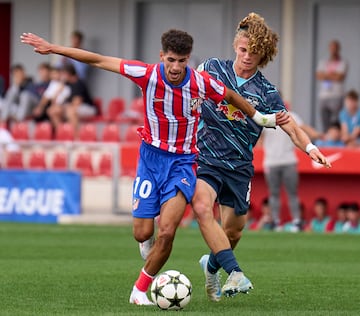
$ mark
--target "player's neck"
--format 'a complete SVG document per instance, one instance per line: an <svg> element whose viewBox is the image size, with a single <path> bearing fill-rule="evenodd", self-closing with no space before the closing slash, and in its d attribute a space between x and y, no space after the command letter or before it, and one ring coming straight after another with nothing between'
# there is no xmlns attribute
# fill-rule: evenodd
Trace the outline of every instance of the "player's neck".
<svg viewBox="0 0 360 316"><path fill-rule="evenodd" d="M248 79L252 77L257 71L257 69L248 70L240 69L235 67L235 72L237 76L242 78L244 79Z"/></svg>
<svg viewBox="0 0 360 316"><path fill-rule="evenodd" d="M248 79L252 77L257 71L257 68L247 69L245 69L236 65L236 63L234 63L234 67L233 68L235 72L235 74L239 77L243 78L244 79Z"/></svg>

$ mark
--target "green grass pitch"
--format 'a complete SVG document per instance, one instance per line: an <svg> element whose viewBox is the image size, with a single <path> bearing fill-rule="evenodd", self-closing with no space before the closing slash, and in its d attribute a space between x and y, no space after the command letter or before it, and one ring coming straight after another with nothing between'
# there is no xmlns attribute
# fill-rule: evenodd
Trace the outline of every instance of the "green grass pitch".
<svg viewBox="0 0 360 316"><path fill-rule="evenodd" d="M218 303L209 302L205 295L203 284L203 275L198 264L198 258L208 250L198 230L191 228L182 228L178 230L172 254L163 271L167 269L177 269L187 275L192 282L193 294L190 304L182 311L162 311L152 306L135 306L128 303L130 291L143 262L139 255L137 243L133 240L131 227L39 225L31 224L0 223L0 315L47 315L161 315L177 313L185 315L360 315L360 236L348 235L320 235L305 233L296 234L278 233L262 233L246 232L236 251L236 255L247 276L251 279L255 288L249 295L239 295L233 298L224 298ZM222 281L227 277L222 271Z"/></svg>

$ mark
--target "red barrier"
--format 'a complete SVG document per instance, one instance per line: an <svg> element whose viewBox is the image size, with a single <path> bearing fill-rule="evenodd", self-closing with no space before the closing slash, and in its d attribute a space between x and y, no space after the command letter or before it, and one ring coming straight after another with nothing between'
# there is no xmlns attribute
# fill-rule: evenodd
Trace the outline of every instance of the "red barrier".
<svg viewBox="0 0 360 316"><path fill-rule="evenodd" d="M328 169L314 162L304 153L297 149L297 154L299 159L298 168L300 177L299 190L299 197L305 208L305 218L309 220L312 216L312 207L315 200L320 197L325 197L328 201L330 215L333 215L337 205L343 202L349 202L356 201L360 203L360 149L326 148L321 150L331 162L332 168ZM251 202L255 210L254 215L259 217L259 210L262 200L268 196L268 189L264 178L263 161L263 152L262 148L254 148L254 162L255 174L252 181ZM135 143L130 143L125 146L122 146L121 155L122 168L133 176L135 174L138 155L139 144ZM281 218L283 222L291 221L291 215L288 209L286 196L282 191L282 201Z"/></svg>
<svg viewBox="0 0 360 316"><path fill-rule="evenodd" d="M334 148L322 148L321 150L332 164L332 168L328 169L314 162L304 153L297 149L297 155L299 159L298 169L300 177L299 192L300 201L304 204L305 210L305 216L308 220L312 215L312 208L314 200L320 197L325 197L328 201L330 214L333 214L338 204L342 202L347 202L356 201L360 203L360 149ZM254 162L255 174L252 183L251 201L257 210L260 206L262 199L268 195L268 190L264 179L263 158L263 152L262 148L254 148ZM287 206L286 197L283 191L282 198L282 202L281 217L284 222L292 219Z"/></svg>

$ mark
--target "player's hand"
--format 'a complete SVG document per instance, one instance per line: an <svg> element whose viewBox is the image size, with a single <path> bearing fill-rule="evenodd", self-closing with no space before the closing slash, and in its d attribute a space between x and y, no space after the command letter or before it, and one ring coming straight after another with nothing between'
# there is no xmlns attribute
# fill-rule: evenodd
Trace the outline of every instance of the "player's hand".
<svg viewBox="0 0 360 316"><path fill-rule="evenodd" d="M34 51L40 54L49 54L52 52L51 49L51 44L42 38L34 34L30 33L23 33L20 37L22 43L30 45L34 47Z"/></svg>
<svg viewBox="0 0 360 316"><path fill-rule="evenodd" d="M279 111L281 112L277 112L275 117L276 119L276 125L282 125L286 124L290 122L290 116L288 112L284 111Z"/></svg>
<svg viewBox="0 0 360 316"><path fill-rule="evenodd" d="M329 162L323 154L317 149L314 149L309 152L309 156L310 156L312 160L323 165L327 168L330 168L331 166L330 162Z"/></svg>

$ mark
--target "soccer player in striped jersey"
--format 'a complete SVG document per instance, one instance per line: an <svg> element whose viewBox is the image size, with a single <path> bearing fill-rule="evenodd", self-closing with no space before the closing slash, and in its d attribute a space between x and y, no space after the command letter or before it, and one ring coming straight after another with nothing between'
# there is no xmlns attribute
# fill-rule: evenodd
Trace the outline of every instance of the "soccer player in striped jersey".
<svg viewBox="0 0 360 316"><path fill-rule="evenodd" d="M130 303L141 305L153 305L147 297L146 293L153 279L166 262L170 254L176 230L182 218L187 203L191 201L196 186L195 163L197 153L196 136L201 105L204 100L211 99L216 105L224 100L241 110L244 115L248 115L259 124L270 127L287 122L289 118L286 113L263 115L259 112L242 97L204 72L199 72L187 66L192 49L193 39L187 32L172 29L164 33L161 38L162 46L160 53L161 62L157 64L148 64L138 61L105 56L80 49L66 47L50 43L34 34L24 33L21 37L21 41L34 47L35 52L42 54L56 53L100 68L118 73L130 79L142 89L144 102L145 120L144 126L139 132L142 139L137 174L133 188L133 233L136 240L143 243L154 235L154 218L159 215L157 238L135 283L130 298Z"/></svg>
<svg viewBox="0 0 360 316"><path fill-rule="evenodd" d="M196 190L192 201L194 214L199 224L201 232L211 251L210 255L201 256L200 264L205 274L205 287L209 299L213 301L220 301L221 295L233 296L239 293L246 293L253 288L252 283L245 276L236 260L233 251L239 240L246 221L246 214L249 207L250 197L251 179L254 173L252 162L253 154L252 150L260 135L262 128L254 123L251 118L243 116L241 112L237 109L226 103L217 104L209 100L203 102L198 134L198 145L199 149ZM252 12L239 23L233 43L236 56L235 60L222 60L215 58L205 61L198 69L206 71L216 79L221 81L246 99L259 111L263 113L274 113L284 111L285 107L275 87L263 75L259 70L272 60L276 53L278 37L266 24L263 18ZM281 126L295 144L317 162L330 166L326 159L294 121L292 118L288 123ZM216 200L220 203L221 226L213 217L213 207ZM229 274L226 281L221 289L219 273L221 267Z"/></svg>

